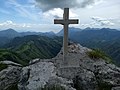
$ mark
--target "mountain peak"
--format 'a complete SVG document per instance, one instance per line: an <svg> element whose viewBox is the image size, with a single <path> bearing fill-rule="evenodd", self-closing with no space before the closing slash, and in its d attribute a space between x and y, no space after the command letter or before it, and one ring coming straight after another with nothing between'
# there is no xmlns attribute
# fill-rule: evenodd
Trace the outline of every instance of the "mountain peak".
<svg viewBox="0 0 120 90"><path fill-rule="evenodd" d="M0 36L2 37L13 38L20 35L19 34L19 33L13 29L10 28L2 31L0 31Z"/></svg>
<svg viewBox="0 0 120 90"><path fill-rule="evenodd" d="M2 31L7 32L18 32L14 30L15 29L10 28Z"/></svg>

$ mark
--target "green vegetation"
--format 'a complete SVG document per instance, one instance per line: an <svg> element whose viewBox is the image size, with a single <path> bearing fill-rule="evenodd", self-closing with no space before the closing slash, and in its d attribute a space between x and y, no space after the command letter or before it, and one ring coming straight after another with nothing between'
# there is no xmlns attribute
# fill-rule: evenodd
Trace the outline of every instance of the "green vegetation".
<svg viewBox="0 0 120 90"><path fill-rule="evenodd" d="M0 49L0 61L9 60L20 64L25 65L28 63L23 61L22 60L21 58L20 55L15 52L11 51L13 50L4 49Z"/></svg>
<svg viewBox="0 0 120 90"><path fill-rule="evenodd" d="M60 37L55 37L51 38L43 36L31 35L30 36L18 37L14 38L11 42L5 45L4 46L3 48L5 49L0 49L0 61L9 60L20 64L24 66L28 65L29 61L36 58L47 59L55 57L60 50L62 46L62 38Z"/></svg>
<svg viewBox="0 0 120 90"><path fill-rule="evenodd" d="M109 59L111 58L107 56L104 52L99 49L95 49L93 50L88 52L88 56L93 59L97 59L101 58L107 61L107 62L112 63L112 59Z"/></svg>
<svg viewBox="0 0 120 90"><path fill-rule="evenodd" d="M42 90L65 90L65 88L59 85L54 85L50 86L44 86L46 87L39 89Z"/></svg>
<svg viewBox="0 0 120 90"><path fill-rule="evenodd" d="M0 63L0 71L1 71L6 68L9 67L5 64Z"/></svg>

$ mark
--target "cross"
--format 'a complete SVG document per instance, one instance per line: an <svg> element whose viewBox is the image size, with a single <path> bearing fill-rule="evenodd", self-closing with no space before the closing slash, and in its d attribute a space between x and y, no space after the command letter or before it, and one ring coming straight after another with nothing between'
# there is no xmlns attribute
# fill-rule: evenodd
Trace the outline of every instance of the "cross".
<svg viewBox="0 0 120 90"><path fill-rule="evenodd" d="M67 54L68 50L68 28L69 24L78 24L78 21L80 20L76 19L69 19L69 8L64 8L64 10L63 19L56 19L54 20L54 24L60 24L64 25L64 33L63 46L63 59L65 62Z"/></svg>

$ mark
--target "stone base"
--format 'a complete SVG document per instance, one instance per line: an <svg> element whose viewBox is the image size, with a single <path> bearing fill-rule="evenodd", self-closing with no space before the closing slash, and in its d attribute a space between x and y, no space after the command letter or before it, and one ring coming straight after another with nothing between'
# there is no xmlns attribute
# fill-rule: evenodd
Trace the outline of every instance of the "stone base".
<svg viewBox="0 0 120 90"><path fill-rule="evenodd" d="M67 67L79 67L79 60L77 59L73 56L75 58L66 57L66 59L61 61L60 64L60 68Z"/></svg>

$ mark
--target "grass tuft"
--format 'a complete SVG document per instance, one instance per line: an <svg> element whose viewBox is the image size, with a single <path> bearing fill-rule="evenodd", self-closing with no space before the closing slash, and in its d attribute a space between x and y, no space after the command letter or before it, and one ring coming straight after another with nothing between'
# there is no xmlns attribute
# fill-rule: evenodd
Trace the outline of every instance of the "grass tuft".
<svg viewBox="0 0 120 90"><path fill-rule="evenodd" d="M91 51L90 51L87 53L90 58L95 59L100 59L101 58L110 63L112 63L113 62L111 58L102 51L99 49L95 49Z"/></svg>

